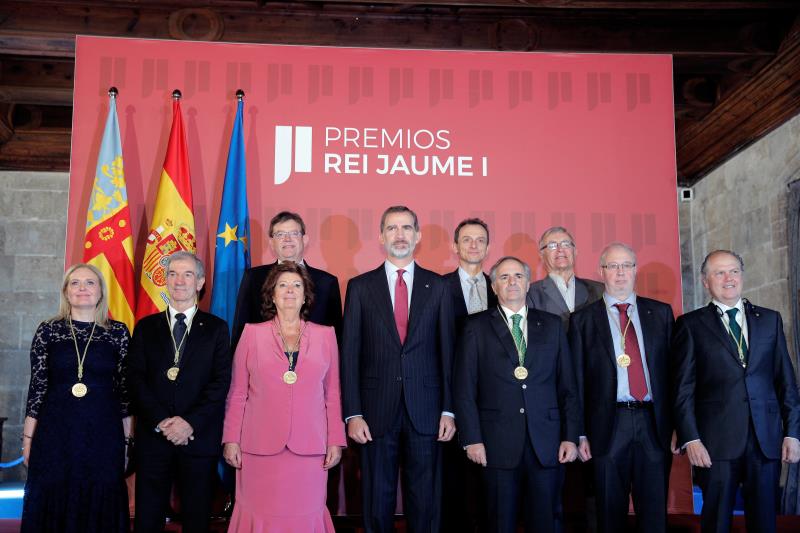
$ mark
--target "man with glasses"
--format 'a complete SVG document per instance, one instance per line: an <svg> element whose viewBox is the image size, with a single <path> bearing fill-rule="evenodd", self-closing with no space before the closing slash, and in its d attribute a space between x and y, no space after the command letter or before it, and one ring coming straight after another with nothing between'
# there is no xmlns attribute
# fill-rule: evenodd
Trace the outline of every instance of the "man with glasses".
<svg viewBox="0 0 800 533"><path fill-rule="evenodd" d="M675 416L678 438L694 468L694 477L703 492L702 531L730 532L735 497L738 486L742 485L747 531L776 532L776 511L778 504L781 463L797 463L800 457L800 404L794 370L788 353L781 316L778 312L754 305L742 298L744 263L738 254L727 250L717 250L707 255L701 266L702 281L711 296L709 305L684 315L676 322L672 358L675 369Z"/></svg>
<svg viewBox="0 0 800 533"><path fill-rule="evenodd" d="M233 326L232 347L236 346L246 323L262 322L262 287L270 271L275 265L284 261L291 261L305 266L314 284L314 303L310 315L310 321L320 324L335 327L337 339L341 339L342 308L341 295L337 278L329 273L310 266L303 258L304 249L309 240L304 222L299 214L282 210L271 219L269 229L269 244L277 259L275 263L251 268L245 271L239 288Z"/></svg>
<svg viewBox="0 0 800 533"><path fill-rule="evenodd" d="M539 253L547 274L545 278L531 284L527 298L528 306L561 316L563 326L567 327L571 313L601 298L603 293L603 285L595 281L575 277L574 270L577 251L574 239L567 229L559 226L548 228L539 239Z"/></svg>
<svg viewBox="0 0 800 533"><path fill-rule="evenodd" d="M601 252L599 273L604 281L604 294L601 299L574 313L570 319L569 340L583 412L583 424L578 451L581 461L592 460L596 492L598 532L613 533L626 531L629 497L631 493L638 522L637 531L657 533L666 531L666 506L672 447L671 398L668 361L673 320L672 308L667 304L636 295L634 289L636 278L636 254L627 244L611 243Z"/></svg>

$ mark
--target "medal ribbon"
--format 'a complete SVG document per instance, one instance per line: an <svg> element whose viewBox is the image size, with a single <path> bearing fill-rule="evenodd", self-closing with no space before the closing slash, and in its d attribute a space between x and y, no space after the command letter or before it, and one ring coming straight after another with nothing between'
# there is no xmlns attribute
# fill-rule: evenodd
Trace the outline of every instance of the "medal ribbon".
<svg viewBox="0 0 800 533"><path fill-rule="evenodd" d="M78 382L82 382L84 362L87 354L89 345L92 340L96 325L96 322L93 322L92 328L88 339L82 354L79 349L72 320L70 315L68 321L76 353L78 370L77 368Z"/></svg>

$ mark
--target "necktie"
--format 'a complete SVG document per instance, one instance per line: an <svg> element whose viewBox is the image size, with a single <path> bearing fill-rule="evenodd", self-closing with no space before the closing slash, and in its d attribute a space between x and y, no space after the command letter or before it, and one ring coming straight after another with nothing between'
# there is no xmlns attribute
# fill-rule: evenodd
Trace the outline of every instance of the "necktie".
<svg viewBox="0 0 800 533"><path fill-rule="evenodd" d="M395 287L395 291L394 314L397 328L401 343L404 343L406 338L408 325L408 290L407 285L403 279L404 269L398 269L397 274L397 279Z"/></svg>
<svg viewBox="0 0 800 533"><path fill-rule="evenodd" d="M620 330L624 335L625 352L631 359L630 364L627 368L630 394L638 401L642 401L647 393L647 388L640 349L637 336L636 331L632 324L628 327L629 318L627 311L630 304L624 303L619 303L614 305L619 309Z"/></svg>
<svg viewBox="0 0 800 533"><path fill-rule="evenodd" d="M726 311L729 318L729 329L735 349L737 350L740 360L743 365L747 364L748 349L747 344L743 337L743 333L741 328L736 320L736 316L738 312L738 308L731 308Z"/></svg>
<svg viewBox="0 0 800 533"><path fill-rule="evenodd" d="M524 366L526 348L526 344L522 330L520 326L520 323L523 317L519 314L511 314L512 326L511 332L514 339L518 354L520 366Z"/></svg>
<svg viewBox="0 0 800 533"><path fill-rule="evenodd" d="M185 322L186 316L184 313L177 313L175 316L175 323L173 326L172 333L175 345L179 350L182 355L184 351L185 342L182 343L187 330L187 326Z"/></svg>
<svg viewBox="0 0 800 533"><path fill-rule="evenodd" d="M478 276L469 278L470 285L468 308L468 314L473 314L484 310L483 302L482 302L478 285L479 281Z"/></svg>

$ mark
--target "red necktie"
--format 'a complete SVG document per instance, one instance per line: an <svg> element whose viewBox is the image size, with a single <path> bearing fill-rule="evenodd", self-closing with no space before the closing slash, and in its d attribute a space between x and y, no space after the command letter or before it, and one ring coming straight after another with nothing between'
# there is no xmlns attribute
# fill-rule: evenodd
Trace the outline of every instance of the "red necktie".
<svg viewBox="0 0 800 533"><path fill-rule="evenodd" d="M397 328L401 343L404 343L406 338L408 325L408 290L407 285L403 279L404 269L397 269L397 279L395 287L395 291L394 314Z"/></svg>
<svg viewBox="0 0 800 533"><path fill-rule="evenodd" d="M632 324L628 328L628 323L629 319L627 311L630 304L624 303L614 304L619 310L621 332L625 332L625 353L630 357L631 361L627 369L630 393L637 401L642 401L647 393L647 388L640 349L637 336L636 331Z"/></svg>

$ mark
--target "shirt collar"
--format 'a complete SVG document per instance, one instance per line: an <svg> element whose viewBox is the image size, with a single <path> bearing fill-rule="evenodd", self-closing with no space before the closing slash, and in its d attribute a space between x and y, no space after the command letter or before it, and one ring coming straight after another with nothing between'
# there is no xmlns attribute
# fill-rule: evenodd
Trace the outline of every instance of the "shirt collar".
<svg viewBox="0 0 800 533"><path fill-rule="evenodd" d="M459 276L462 282L469 282L472 277L459 265L458 270ZM485 279L481 272L476 276L478 279L478 285L485 283Z"/></svg>
<svg viewBox="0 0 800 533"><path fill-rule="evenodd" d="M636 292L632 292L626 299L620 300L606 293L602 294L607 308L612 308L615 304L620 303L625 303L629 304L634 308L636 304Z"/></svg>
<svg viewBox="0 0 800 533"><path fill-rule="evenodd" d="M734 306L729 306L723 303L716 300L717 299L712 299L712 303L720 309L724 313L733 308L736 308L740 313L744 314L743 301L741 297Z"/></svg>
<svg viewBox="0 0 800 533"><path fill-rule="evenodd" d="M557 286L566 289L573 286L575 277L573 274L568 281L565 281L563 277L556 273L551 273L547 275L553 280L553 281Z"/></svg>
<svg viewBox="0 0 800 533"><path fill-rule="evenodd" d="M198 308L196 304L191 307L182 313L186 316L185 323L190 324ZM168 307L169 313L169 317L171 324L175 319L175 315L180 312L170 305Z"/></svg>
<svg viewBox="0 0 800 533"><path fill-rule="evenodd" d="M525 305L517 312L515 312L508 308L499 304L498 304L506 320L506 321L510 321L512 315L517 314L522 315L523 319L523 322L526 321L528 309Z"/></svg>
<svg viewBox="0 0 800 533"><path fill-rule="evenodd" d="M384 263L385 272L389 276L394 275L399 268L393 264L387 259ZM411 276L413 277L414 273L415 261L412 261L402 269Z"/></svg>
<svg viewBox="0 0 800 533"><path fill-rule="evenodd" d="M307 266L303 258L297 264L304 266L304 267ZM278 259L277 262L277 264L281 264L286 261L284 260Z"/></svg>

